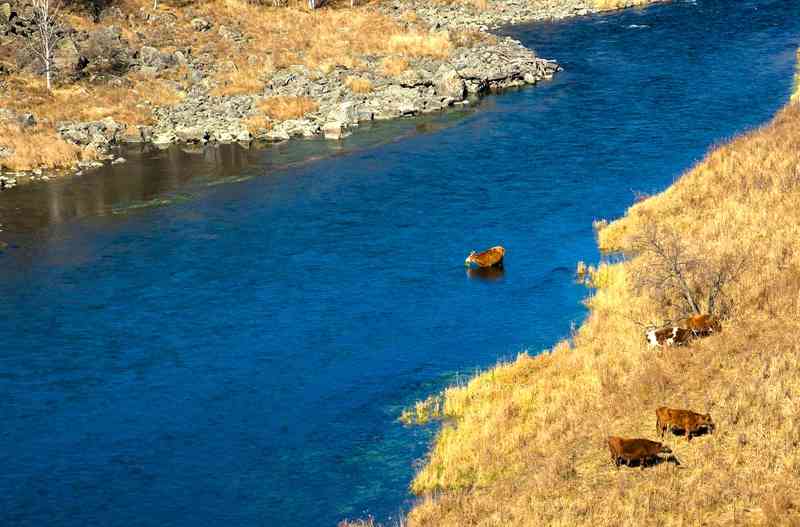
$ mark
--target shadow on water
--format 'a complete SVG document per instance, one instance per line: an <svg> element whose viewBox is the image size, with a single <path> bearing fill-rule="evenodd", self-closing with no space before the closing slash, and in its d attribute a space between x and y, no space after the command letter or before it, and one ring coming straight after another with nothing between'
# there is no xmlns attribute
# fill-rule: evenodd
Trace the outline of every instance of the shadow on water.
<svg viewBox="0 0 800 527"><path fill-rule="evenodd" d="M466 271L467 276L471 279L475 279L490 282L499 281L503 279L505 275L505 268L502 266L492 266L494 267L482 268L467 268Z"/></svg>

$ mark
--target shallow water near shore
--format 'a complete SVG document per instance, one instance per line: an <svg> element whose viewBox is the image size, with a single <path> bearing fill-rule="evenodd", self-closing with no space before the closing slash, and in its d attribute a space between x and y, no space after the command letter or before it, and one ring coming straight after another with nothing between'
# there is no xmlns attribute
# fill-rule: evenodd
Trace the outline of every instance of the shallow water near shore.
<svg viewBox="0 0 800 527"><path fill-rule="evenodd" d="M334 525L343 518L371 515L386 521L410 505L407 486L436 429L405 428L395 421L403 406L523 350L537 352L566 337L585 314L579 300L587 293L571 281L577 260L597 260L591 220L620 216L638 195L660 191L718 142L767 121L788 99L800 31L800 5L791 1L680 2L600 17L512 28L507 31L566 68L550 83L485 99L473 109L364 128L342 144L302 140L256 152L229 147L193 154L179 150L128 152L129 163L79 178L26 186L0 193L0 239L10 244L0 255L0 491L0 525ZM469 275L461 264L467 253L501 243L508 249L505 272L490 276Z"/></svg>

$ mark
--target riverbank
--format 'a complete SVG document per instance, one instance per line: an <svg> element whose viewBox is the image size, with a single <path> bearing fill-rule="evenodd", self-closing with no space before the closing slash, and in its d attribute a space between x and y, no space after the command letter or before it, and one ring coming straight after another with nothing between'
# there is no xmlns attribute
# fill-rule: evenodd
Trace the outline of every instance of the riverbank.
<svg viewBox="0 0 800 527"><path fill-rule="evenodd" d="M333 140L346 136L359 122L441 111L487 92L536 83L553 75L559 68L554 61L543 59L511 38L492 35L488 30L504 24L569 17L632 4L582 0L428 3L404 0L351 7L334 2L313 12L299 6L271 7L232 0L198 3L163 3L154 9L151 2L127 0L98 11L75 8L63 15L62 38L55 52L55 89L48 91L40 74L41 67L27 46L36 30L28 1L3 2L0 17L0 189L9 188L20 182L87 170L107 162L124 162L112 153L120 143L241 143L245 145L322 135Z"/></svg>
<svg viewBox="0 0 800 527"><path fill-rule="evenodd" d="M618 221L597 223L599 247L628 256L621 262L590 268L584 280L594 290L586 302L591 314L573 336L538 356L522 355L419 405L413 414L426 419L432 411L448 418L411 489L422 498L408 516L406 525L700 525L794 525L800 518L797 398L800 388L798 372L797 315L800 310L800 254L797 249L800 194L800 105L791 103L766 125L716 149L664 192L638 202ZM668 434L663 441L670 446L680 465L665 463L646 469L613 468L605 441L608 435L656 439L654 410L661 405L711 414L717 425L716 433L687 440ZM679 317L685 299L663 283L672 276L667 260L680 262L678 267L705 311L712 310L723 316L723 333L692 342L687 348L649 349L644 343L643 326Z"/></svg>

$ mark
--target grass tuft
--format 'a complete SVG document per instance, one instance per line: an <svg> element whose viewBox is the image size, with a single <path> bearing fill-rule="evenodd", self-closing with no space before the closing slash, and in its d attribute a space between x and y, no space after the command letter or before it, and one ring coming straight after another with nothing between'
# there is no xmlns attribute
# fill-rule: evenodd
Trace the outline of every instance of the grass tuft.
<svg viewBox="0 0 800 527"><path fill-rule="evenodd" d="M346 86L354 93L362 94L372 92L373 90L373 86L372 82L368 79L360 78L358 77L348 76L345 81Z"/></svg>

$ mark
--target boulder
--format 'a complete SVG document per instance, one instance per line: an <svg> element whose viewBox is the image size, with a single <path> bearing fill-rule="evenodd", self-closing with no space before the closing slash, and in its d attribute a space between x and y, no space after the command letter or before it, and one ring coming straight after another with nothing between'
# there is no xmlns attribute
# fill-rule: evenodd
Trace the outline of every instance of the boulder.
<svg viewBox="0 0 800 527"><path fill-rule="evenodd" d="M322 130L323 134L326 139L337 140L347 137L350 133L344 123L340 122L332 121L333 122L328 122L323 125Z"/></svg>
<svg viewBox="0 0 800 527"><path fill-rule="evenodd" d="M210 22L202 18L193 18L190 23L192 27L195 31L201 32L208 31L212 26Z"/></svg>
<svg viewBox="0 0 800 527"><path fill-rule="evenodd" d="M346 127L357 126L358 124L359 111L358 106L354 101L348 101L340 104L331 112L328 115L327 121L332 122L337 122Z"/></svg>
<svg viewBox="0 0 800 527"><path fill-rule="evenodd" d="M152 135L152 143L158 146L163 146L168 145L175 142L176 137L174 133L170 131L165 131Z"/></svg>
<svg viewBox="0 0 800 527"><path fill-rule="evenodd" d="M320 129L316 123L307 119L291 119L276 124L265 134L266 138L274 140L284 140L293 137L310 137L318 134Z"/></svg>
<svg viewBox="0 0 800 527"><path fill-rule="evenodd" d="M196 125L192 126L180 125L175 128L175 135L179 141L186 142L206 142L209 138L209 134L202 126Z"/></svg>
<svg viewBox="0 0 800 527"><path fill-rule="evenodd" d="M443 97L450 97L456 100L461 100L465 97L466 89L465 82L455 69L446 65L442 65L439 69L434 79L435 93Z"/></svg>
<svg viewBox="0 0 800 527"><path fill-rule="evenodd" d="M130 67L132 60L132 53L127 42L122 37L121 31L116 26L109 26L92 32L87 40L83 41L78 50L80 56L84 57L87 66L96 71L106 71L121 72L125 71Z"/></svg>
<svg viewBox="0 0 800 527"><path fill-rule="evenodd" d="M31 113L24 113L17 116L18 121L23 129L35 126L37 121L36 122L35 116Z"/></svg>
<svg viewBox="0 0 800 527"><path fill-rule="evenodd" d="M64 39L58 46L54 54L54 60L55 70L58 72L73 73L81 70L86 67L88 63L88 59L81 54L74 41L70 39Z"/></svg>
<svg viewBox="0 0 800 527"><path fill-rule="evenodd" d="M138 53L138 58L143 71L148 72L158 72L178 64L180 59L173 53L163 53L154 47L148 46L143 46Z"/></svg>
<svg viewBox="0 0 800 527"><path fill-rule="evenodd" d="M0 4L0 24L5 24L10 22L12 12L10 3L5 3Z"/></svg>

